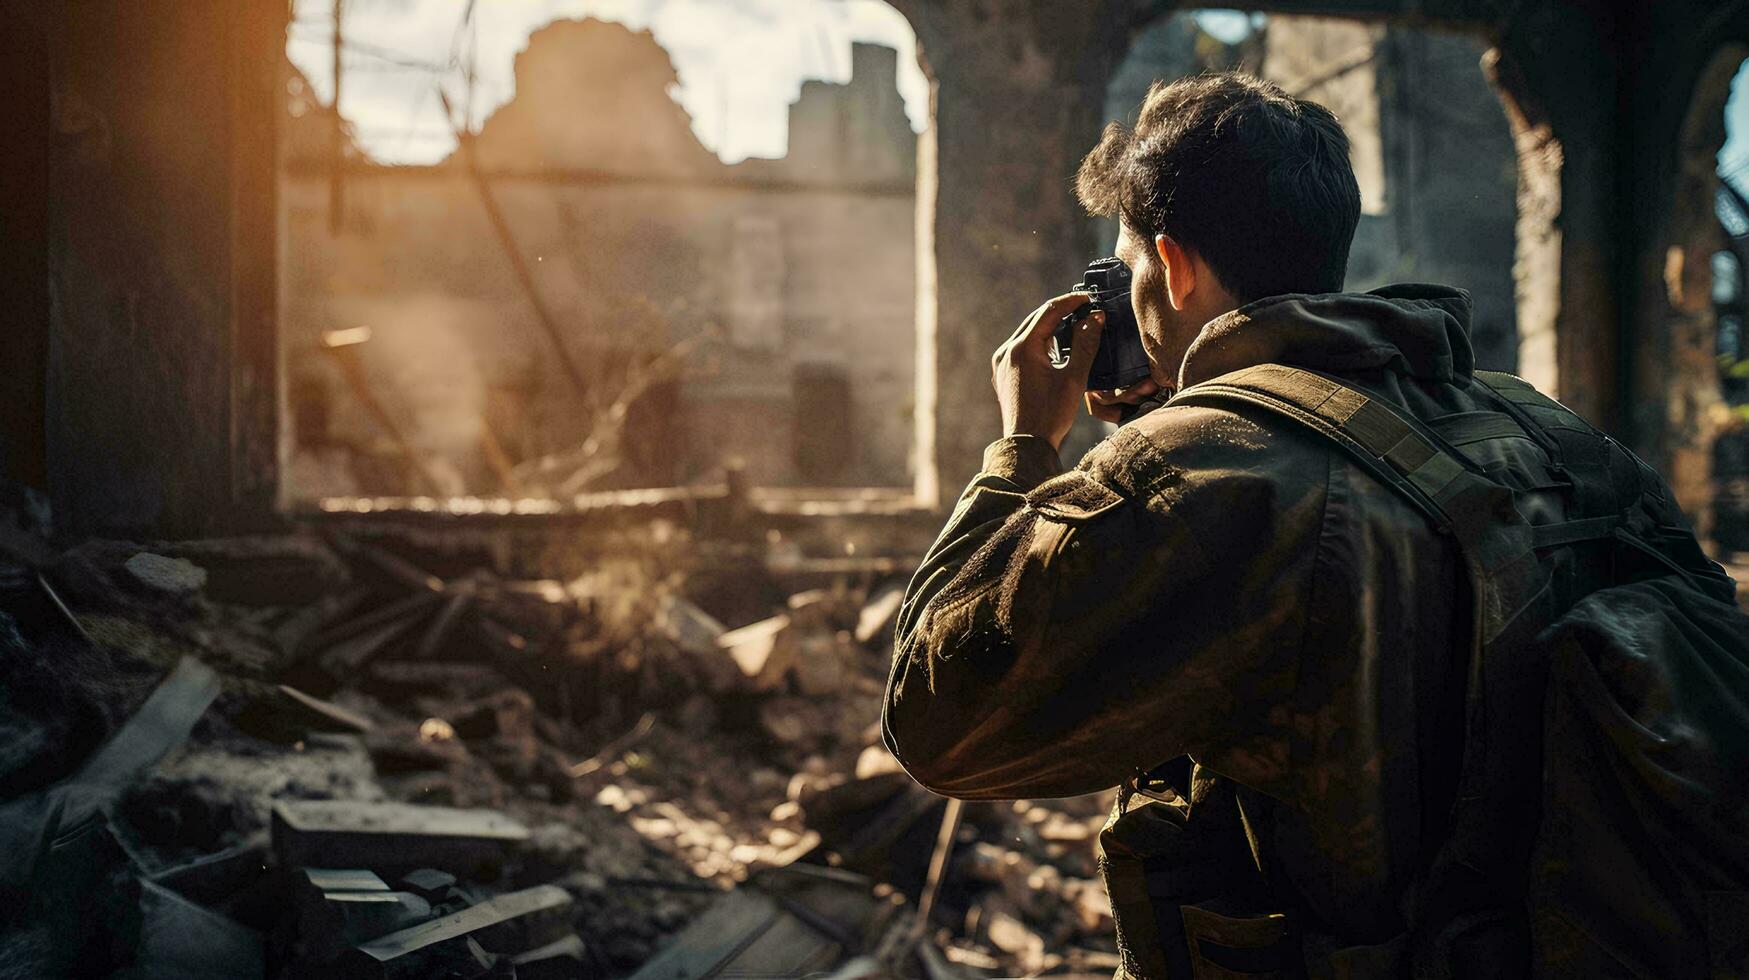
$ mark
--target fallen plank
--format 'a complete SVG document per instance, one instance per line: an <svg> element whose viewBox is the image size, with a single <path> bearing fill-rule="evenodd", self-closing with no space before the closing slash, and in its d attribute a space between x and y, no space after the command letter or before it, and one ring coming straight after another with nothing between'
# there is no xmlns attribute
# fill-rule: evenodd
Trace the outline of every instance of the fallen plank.
<svg viewBox="0 0 1749 980"><path fill-rule="evenodd" d="M411 980L443 975L432 967L452 958L482 950L474 938L477 933L523 917L568 907L572 901L568 893L556 886L544 885L491 898L472 907L359 944L341 956L337 963L341 976L386 980Z"/></svg>
<svg viewBox="0 0 1749 980"><path fill-rule="evenodd" d="M373 871L366 869L338 869L304 868L299 872L303 880L311 889L322 892L350 891L355 892L390 892L388 884Z"/></svg>
<svg viewBox="0 0 1749 980"><path fill-rule="evenodd" d="M363 867L382 869L427 867L463 873L499 861L508 845L528 839L529 832L523 825L496 811L345 801L279 801L273 806L272 833L274 851L284 866Z"/></svg>
<svg viewBox="0 0 1749 980"><path fill-rule="evenodd" d="M793 864L785 869L762 872L749 885L724 896L635 974L631 980L701 980L708 977L805 977L834 969L869 945L891 917L891 906L873 898L869 879L827 868L811 869Z"/></svg>
<svg viewBox="0 0 1749 980"><path fill-rule="evenodd" d="M418 592L326 631L312 641L312 647L323 651L318 655L320 666L338 677L350 676L371 659L386 645L413 629L441 599L441 593Z"/></svg>
<svg viewBox="0 0 1749 980"><path fill-rule="evenodd" d="M730 893L715 903L666 947L636 972L630 980L692 980L719 974L727 963L770 930L782 914L775 900L768 896L745 890Z"/></svg>
<svg viewBox="0 0 1749 980"><path fill-rule="evenodd" d="M73 777L72 784L106 794L121 790L139 774L185 740L197 721L220 691L218 675L199 661L185 657L157 687L138 711Z"/></svg>

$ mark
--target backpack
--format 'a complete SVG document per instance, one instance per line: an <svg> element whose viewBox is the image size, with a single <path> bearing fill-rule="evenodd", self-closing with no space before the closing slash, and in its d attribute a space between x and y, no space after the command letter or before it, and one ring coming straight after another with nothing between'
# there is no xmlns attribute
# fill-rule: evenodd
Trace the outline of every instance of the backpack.
<svg viewBox="0 0 1749 980"><path fill-rule="evenodd" d="M1704 556L1660 477L1632 453L1529 384L1507 373L1475 372L1474 391L1497 409L1426 419L1318 372L1266 363L1187 388L1171 404L1252 405L1286 417L1326 437L1419 509L1440 533L1453 535L1467 568L1475 612L1464 688L1462 761L1446 807L1430 814L1432 843L1412 895L1408 953L1415 977L1749 977L1749 618L1736 605L1732 580Z"/></svg>

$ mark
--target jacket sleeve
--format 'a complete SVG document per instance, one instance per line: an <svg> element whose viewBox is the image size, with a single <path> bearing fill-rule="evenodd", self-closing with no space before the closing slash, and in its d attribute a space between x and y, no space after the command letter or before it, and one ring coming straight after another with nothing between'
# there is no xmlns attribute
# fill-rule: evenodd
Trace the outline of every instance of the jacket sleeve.
<svg viewBox="0 0 1749 980"><path fill-rule="evenodd" d="M1243 450L1237 458L1227 446L1191 450L1180 460L1126 426L1068 473L1060 473L1048 444L1004 439L987 450L985 462L910 584L897 627L896 654L883 708L885 742L913 777L936 793L970 799L1066 796L1106 789L1169 759L1197 751L1217 732L1224 750L1268 756L1286 751L1262 735L1269 706L1290 696L1305 622L1305 604L1322 506L1322 472L1283 479Z"/></svg>

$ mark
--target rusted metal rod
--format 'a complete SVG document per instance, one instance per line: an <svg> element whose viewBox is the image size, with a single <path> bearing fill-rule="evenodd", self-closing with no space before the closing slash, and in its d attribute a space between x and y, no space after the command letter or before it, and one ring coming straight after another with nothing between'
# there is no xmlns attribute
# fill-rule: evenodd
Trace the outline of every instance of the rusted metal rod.
<svg viewBox="0 0 1749 980"><path fill-rule="evenodd" d="M587 381L566 346L557 320L543 299L529 267L500 208L474 151L471 134L455 120L454 109L446 93L438 85L438 94L456 137L465 168L475 184L485 212L539 323L552 345L559 364L577 394L581 397L587 395L588 387Z"/></svg>

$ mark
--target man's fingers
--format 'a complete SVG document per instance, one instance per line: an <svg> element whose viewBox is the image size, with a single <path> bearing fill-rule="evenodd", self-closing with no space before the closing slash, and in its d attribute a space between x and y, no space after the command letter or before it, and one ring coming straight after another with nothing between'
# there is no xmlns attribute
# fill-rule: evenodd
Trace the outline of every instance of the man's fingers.
<svg viewBox="0 0 1749 980"><path fill-rule="evenodd" d="M1091 297L1086 292L1075 292L1053 298L1037 309L1022 327L1022 334L1019 339L1019 345L1030 347L1041 353L1048 354L1049 348L1054 331L1061 320L1089 301Z"/></svg>
<svg viewBox="0 0 1749 980"><path fill-rule="evenodd" d="M1096 400L1096 392L1087 392L1086 404L1089 415L1098 420L1115 424L1121 421L1122 410L1120 406L1103 403Z"/></svg>
<svg viewBox="0 0 1749 980"><path fill-rule="evenodd" d="M1068 367L1079 370L1083 381L1089 372L1092 360L1097 351L1105 322L1105 313L1101 311L1093 311L1076 325L1072 337L1072 343Z"/></svg>
<svg viewBox="0 0 1749 980"><path fill-rule="evenodd" d="M1145 378L1125 388L1089 392L1089 401L1106 406L1133 406L1138 404L1161 391L1160 386L1150 378Z"/></svg>

